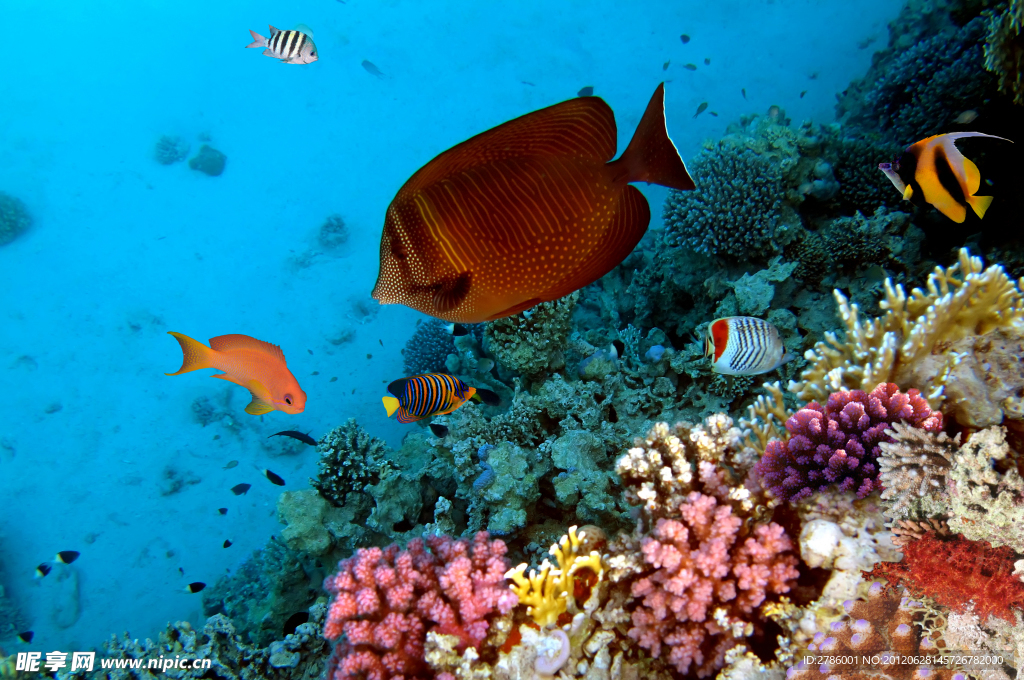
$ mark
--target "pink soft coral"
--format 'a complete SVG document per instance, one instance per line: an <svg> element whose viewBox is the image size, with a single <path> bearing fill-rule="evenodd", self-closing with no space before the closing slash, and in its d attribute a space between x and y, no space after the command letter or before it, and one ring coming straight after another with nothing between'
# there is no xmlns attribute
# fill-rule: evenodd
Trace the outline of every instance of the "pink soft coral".
<svg viewBox="0 0 1024 680"><path fill-rule="evenodd" d="M798 575L796 557L789 553L793 546L781 526L773 523L756 527L751 537L737 541L742 522L729 505L720 504L716 498L692 491L679 507L680 519L659 519L651 535L642 540L642 551L645 562L656 571L632 584L632 594L643 599L632 615L632 625L629 635L656 657L667 651L667 659L682 674L687 674L693 663L697 677L711 676L724 665L724 654L737 643L730 630L721 626L745 625L750 613L764 601L767 595L786 593ZM721 608L726 616L715 619L714 611Z"/></svg>
<svg viewBox="0 0 1024 680"><path fill-rule="evenodd" d="M489 541L487 532L479 532L472 542L436 536L411 541L406 552L397 547L360 549L353 557L342 561L337 574L325 580L324 588L333 595L324 628L324 636L331 640L345 635L336 647L328 672L328 680L412 680L434 676L423 658L426 634L431 631L460 637L460 651L469 646L479 647L486 637L491 619L500 614L507 614L517 603L517 598L508 588L503 575L509 567L505 544L500 540Z"/></svg>

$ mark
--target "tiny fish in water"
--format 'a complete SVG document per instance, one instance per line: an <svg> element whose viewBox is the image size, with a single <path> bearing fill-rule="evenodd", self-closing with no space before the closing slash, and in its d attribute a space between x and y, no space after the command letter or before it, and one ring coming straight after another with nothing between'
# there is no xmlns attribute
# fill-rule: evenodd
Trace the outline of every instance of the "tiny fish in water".
<svg viewBox="0 0 1024 680"><path fill-rule="evenodd" d="M238 460L231 460L221 469L225 469L225 470L234 468L234 467L238 466L239 462Z"/></svg>
<svg viewBox="0 0 1024 680"><path fill-rule="evenodd" d="M34 636L34 631L23 631L25 632L18 633L17 637L19 641L25 644L30 644Z"/></svg>
<svg viewBox="0 0 1024 680"><path fill-rule="evenodd" d="M900 158L891 163L880 163L878 167L889 179L906 201L918 196L955 222L962 223L966 220L967 206L971 207L979 218L983 218L994 197L989 196L977 196L981 181L979 168L956 148L956 141L963 138L981 137L1013 142L1009 139L976 132L956 132L929 137L908 147ZM957 187L949 186L942 181L943 177L955 179Z"/></svg>
<svg viewBox="0 0 1024 680"><path fill-rule="evenodd" d="M331 382L333 382L332 383L337 381L337 377L333 377L328 381Z"/></svg>
<svg viewBox="0 0 1024 680"><path fill-rule="evenodd" d="M777 328L772 324L759 318L738 316L717 319L708 326L704 342L704 355L711 360L712 370L716 373L731 375L756 375L774 370L795 357L787 353Z"/></svg>
<svg viewBox="0 0 1024 680"><path fill-rule="evenodd" d="M270 438L277 436L286 436L315 447L317 444L316 440L310 437L308 434L290 430L288 431L284 431L268 436Z"/></svg>
<svg viewBox="0 0 1024 680"><path fill-rule="evenodd" d="M52 571L52 567L47 563L44 562L38 565L35 570L35 578L42 578L48 575Z"/></svg>
<svg viewBox="0 0 1024 680"><path fill-rule="evenodd" d="M385 74L375 65L371 62L367 60L363 60L361 65L367 72L381 79L385 79Z"/></svg>
<svg viewBox="0 0 1024 680"><path fill-rule="evenodd" d="M687 44L691 39L689 35L683 33L680 37L683 44Z"/></svg>
<svg viewBox="0 0 1024 680"><path fill-rule="evenodd" d="M974 121L978 116L977 111L973 110L966 110L959 115L954 121L957 124L968 124Z"/></svg>
<svg viewBox="0 0 1024 680"><path fill-rule="evenodd" d="M379 339L379 343L383 348L383 344L382 339Z"/></svg>
<svg viewBox="0 0 1024 680"><path fill-rule="evenodd" d="M695 118L708 108L708 102L702 102L698 107L695 114L694 114L693 118Z"/></svg>
<svg viewBox="0 0 1024 680"><path fill-rule="evenodd" d="M312 33L303 25L299 26L306 30L288 30L282 31L270 25L271 37L268 39L251 30L250 31L254 41L245 47L247 48L266 47L262 55L275 58L286 64L308 64L318 60L317 50L313 42Z"/></svg>
<svg viewBox="0 0 1024 680"><path fill-rule="evenodd" d="M433 423L428 426L434 436L439 438L443 438L447 436L449 432L449 428L443 425L439 424L433 424Z"/></svg>
<svg viewBox="0 0 1024 680"><path fill-rule="evenodd" d="M313 355L313 354L312 350L308 349L307 350L307 351L309 355Z"/></svg>
<svg viewBox="0 0 1024 680"><path fill-rule="evenodd" d="M718 113L714 111L708 111L709 115L714 117L718 117Z"/></svg>
<svg viewBox="0 0 1024 680"><path fill-rule="evenodd" d="M470 332L468 327L463 324L451 323L444 326L448 333L456 337L459 337L467 335Z"/></svg>
<svg viewBox="0 0 1024 680"><path fill-rule="evenodd" d="M389 418L398 411L398 422L403 423L411 423L431 416L448 414L458 409L470 399L490 405L496 405L501 402L497 394L489 390L470 387L458 378L445 374L435 373L418 375L393 381L386 390L393 396L384 396L382 400Z"/></svg>
<svg viewBox="0 0 1024 680"><path fill-rule="evenodd" d="M695 187L666 130L663 83L653 95L633 137L620 159L609 161L616 153L616 128L613 111L600 97L578 97L522 116L469 139L434 158L408 180L387 209L380 247L380 271L372 296L382 304L403 304L447 321L470 323L497 319L523 312L544 301L559 299L595 281L623 261L647 231L651 210L645 198L630 182L649 182L683 191Z"/></svg>
<svg viewBox="0 0 1024 680"><path fill-rule="evenodd" d="M691 63L688 63L683 66L686 70L695 71L697 70L697 66L696 65Z"/></svg>
<svg viewBox="0 0 1024 680"><path fill-rule="evenodd" d="M530 86L535 86L535 84L531 82L527 81L521 81L522 84Z"/></svg>
<svg viewBox="0 0 1024 680"><path fill-rule="evenodd" d="M273 484L280 486L285 486L285 480L281 477L268 469L260 470L268 480Z"/></svg>
<svg viewBox="0 0 1024 680"><path fill-rule="evenodd" d="M182 567L179 566L178 568L179 574L183 576L184 575L184 571Z"/></svg>
<svg viewBox="0 0 1024 680"><path fill-rule="evenodd" d="M221 507L223 508L218 508L218 513L221 515L226 515L228 511L229 510L225 507Z"/></svg>
<svg viewBox="0 0 1024 680"><path fill-rule="evenodd" d="M229 540L225 540L222 545L223 545L223 548L227 548L234 544Z"/></svg>
<svg viewBox="0 0 1024 680"><path fill-rule="evenodd" d="M814 80L818 79L819 74L818 72L814 72L808 75L809 79Z"/></svg>
<svg viewBox="0 0 1024 680"><path fill-rule="evenodd" d="M260 415L277 410L293 415L303 412L307 397L289 370L280 347L240 334L221 335L210 339L210 347L181 333L169 332L180 344L183 354L183 365L177 372L164 375L172 376L207 368L214 368L223 372L210 376L237 384L249 390L253 399L245 408L246 413Z"/></svg>
<svg viewBox="0 0 1024 680"><path fill-rule="evenodd" d="M188 593L193 594L197 593L203 590L206 586L206 584L202 582L193 582L184 587L184 592Z"/></svg>
<svg viewBox="0 0 1024 680"><path fill-rule="evenodd" d="M741 88L741 94L746 101L747 97L745 89L746 88Z"/></svg>
<svg viewBox="0 0 1024 680"><path fill-rule="evenodd" d="M77 560L80 555L79 551L68 550L58 552L55 558L55 561L62 564L70 564Z"/></svg>
<svg viewBox="0 0 1024 680"><path fill-rule="evenodd" d="M670 60L663 63L663 71L667 71L668 68L670 64Z"/></svg>
<svg viewBox="0 0 1024 680"><path fill-rule="evenodd" d="M246 494L249 489L251 488L251 484L245 483L241 483L231 488L231 491L237 496Z"/></svg>
<svg viewBox="0 0 1024 680"><path fill-rule="evenodd" d="M709 66L711 62L710 58L705 58L704 60L704 64L707 66Z"/></svg>
<svg viewBox="0 0 1024 680"><path fill-rule="evenodd" d="M806 96L807 91L805 90L806 91L802 91L799 96L800 98L804 98L805 94Z"/></svg>
<svg viewBox="0 0 1024 680"><path fill-rule="evenodd" d="M592 96L594 92L594 86L585 86L578 91L577 96L582 97Z"/></svg>

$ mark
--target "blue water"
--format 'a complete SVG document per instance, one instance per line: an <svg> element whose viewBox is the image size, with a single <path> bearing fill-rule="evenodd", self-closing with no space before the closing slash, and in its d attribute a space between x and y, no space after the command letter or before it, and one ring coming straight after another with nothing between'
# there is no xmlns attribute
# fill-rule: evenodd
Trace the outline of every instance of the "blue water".
<svg viewBox="0 0 1024 680"><path fill-rule="evenodd" d="M0 426L0 580L37 635L28 650L90 649L114 632L154 637L169 620L203 621L200 596L178 592L189 581L215 582L281 528L274 515L278 492L254 467L272 469L298 489L315 470L315 451L266 436L293 427L318 435L354 416L371 433L396 444L407 429L384 417L382 385L402 375L401 348L422 315L400 306L379 307L371 298L383 212L404 180L434 155L478 132L593 86L617 114L620 150L628 141L657 83L666 80L669 131L686 160L740 116L779 104L794 121L831 122L836 94L867 69L872 51L857 44L872 37L882 46L899 4L880 0L735 0L720 3L650 2L642 13L631 3L597 0L549 3L387 1L52 3L5 0L5 63L0 75L0 190L23 199L36 219L32 231L0 250L0 389L6 401ZM180 365L181 353L169 329L198 338L241 332L280 345L309 399L303 415L248 416L246 391L199 373L165 378ZM288 67L246 48L249 29L292 28L301 21L314 29L320 62ZM224 175L209 178L181 163L165 167L152 160L153 146L163 134L182 136L198 151L201 135L229 157ZM32 580L34 567L64 549L78 550L79 614L67 628L53 622L60 586L54 578ZM295 259L317 250L316 231L331 212L343 215L352 236L340 254L314 256L309 267L295 267ZM203 428L192 415L192 402L203 396L224 407L221 419ZM177 494L160 495L168 467L189 482ZM658 225L664 189L645 187ZM328 341L344 330L355 332L353 341L336 347ZM247 495L235 497L228 489L241 481L254 485ZM371 60L387 77L377 79L360 65ZM692 115L704 100L719 117Z"/></svg>

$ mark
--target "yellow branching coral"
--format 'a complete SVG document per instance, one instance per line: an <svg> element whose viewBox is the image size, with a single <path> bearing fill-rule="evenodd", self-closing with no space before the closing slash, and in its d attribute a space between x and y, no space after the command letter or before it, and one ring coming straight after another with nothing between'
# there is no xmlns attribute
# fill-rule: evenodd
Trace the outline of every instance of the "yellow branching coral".
<svg viewBox="0 0 1024 680"><path fill-rule="evenodd" d="M762 455L769 439L786 439L785 422L793 414L786 408L780 383L776 381L772 383L764 383L763 388L767 394L759 395L757 401L748 407L749 411L749 419L740 419L740 425L746 432L746 443Z"/></svg>
<svg viewBox="0 0 1024 680"><path fill-rule="evenodd" d="M557 568L545 559L538 570L532 570L525 576L528 565L524 563L506 573L505 577L513 581L512 590L518 597L520 603L528 606L527 613L542 627L553 625L562 613L576 608L574 593L575 577L581 569L588 568L597 576L598 582L603 579L604 571L600 554L595 550L586 555L581 555L581 541L586 537L584 532L577 533L577 526L571 526L566 536L550 548L549 553L554 556L558 564Z"/></svg>
<svg viewBox="0 0 1024 680"><path fill-rule="evenodd" d="M859 317L858 308L836 289L835 295L846 330L845 338L841 340L833 333L825 333L825 340L806 352L804 357L812 364L802 373L800 381L791 381L787 388L805 401L825 400L831 392L846 389L872 389L882 382L894 382L904 389L917 386L935 409L941 405L946 378L962 358L961 354L945 351L952 343L972 335L983 335L995 329L1020 324L1024 318L1024 278L1016 282L1009 278L999 264L984 268L981 258L971 256L966 249L960 249L958 263L946 269L937 266L928 279L926 290L915 288L908 298L901 285L893 286L890 279L885 281L885 299L879 303L885 315L863 322Z"/></svg>

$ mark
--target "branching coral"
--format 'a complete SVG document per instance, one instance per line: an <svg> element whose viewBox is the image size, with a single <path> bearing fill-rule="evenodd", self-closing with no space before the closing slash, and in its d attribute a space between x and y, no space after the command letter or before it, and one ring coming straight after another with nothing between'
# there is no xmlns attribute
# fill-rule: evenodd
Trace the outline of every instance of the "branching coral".
<svg viewBox="0 0 1024 680"><path fill-rule="evenodd" d="M25 204L17 198L0 191L0 246L6 245L13 241L30 227L32 223L32 219Z"/></svg>
<svg viewBox="0 0 1024 680"><path fill-rule="evenodd" d="M800 263L797 274L811 281L820 281L824 276L849 267L864 269L873 264L891 267L893 258L899 255L908 256L913 261L915 253L903 253L907 240L902 237L911 221L909 214L878 207L869 219L858 210L854 216L833 219L817 232L808 232L795 251Z"/></svg>
<svg viewBox="0 0 1024 680"><path fill-rule="evenodd" d="M373 485L395 472L389 460L389 449L383 441L371 436L362 429L354 419L349 419L346 424L338 427L325 435L318 443L317 450L320 455L318 477L310 480L310 484L319 491L322 496L338 507L344 504L346 495L351 492L361 492L369 485Z"/></svg>
<svg viewBox="0 0 1024 680"><path fill-rule="evenodd" d="M579 292L575 292L561 299L542 303L525 312L488 323L485 328L485 346L488 352L497 359L498 363L508 369L526 376L536 376L542 373L564 368L566 343L571 329L571 318L579 296Z"/></svg>
<svg viewBox="0 0 1024 680"><path fill-rule="evenodd" d="M159 163L163 165L171 165L177 162L183 161L188 155L190 148L189 143L181 137L172 135L162 135L156 143L154 149L154 159Z"/></svg>
<svg viewBox="0 0 1024 680"><path fill-rule="evenodd" d="M844 208L849 211L858 210L869 210L881 207L895 208L901 199L899 194L893 190L886 178L877 170L878 163L888 161L895 157L904 147L894 144L871 140L840 137L834 143L833 150L837 157L833 172L840 185L840 190L837 197Z"/></svg>
<svg viewBox="0 0 1024 680"><path fill-rule="evenodd" d="M951 440L945 432L937 433L895 422L886 433L893 441L879 443L880 454L878 458L879 473L878 481L882 488L881 499L889 506L885 514L892 519L908 518L921 519L943 514L945 507L943 500L948 498L947 480L953 457L960 444L960 435Z"/></svg>
<svg viewBox="0 0 1024 680"><path fill-rule="evenodd" d="M816 491L824 491L833 488L841 492L855 491L861 499L877 488L879 444L890 439L885 430L892 424L901 420L926 430L936 431L942 428L942 414L933 411L914 388L903 394L894 383L880 383L869 395L861 390L841 391L831 394L824 407L813 401L785 422L790 438L786 441L772 440L754 470L764 485L778 498L794 502L809 497Z"/></svg>
<svg viewBox="0 0 1024 680"><path fill-rule="evenodd" d="M438 319L432 318L421 323L407 342L402 351L404 362L404 370L408 376L432 372L445 371L447 356L455 352L455 347L452 336L446 329L446 323Z"/></svg>
<svg viewBox="0 0 1024 680"><path fill-rule="evenodd" d="M987 41L984 48L985 68L997 76L1000 91L1012 96L1015 104L1024 105L1024 0L1012 0L1007 8L999 14L993 15L989 21Z"/></svg>

